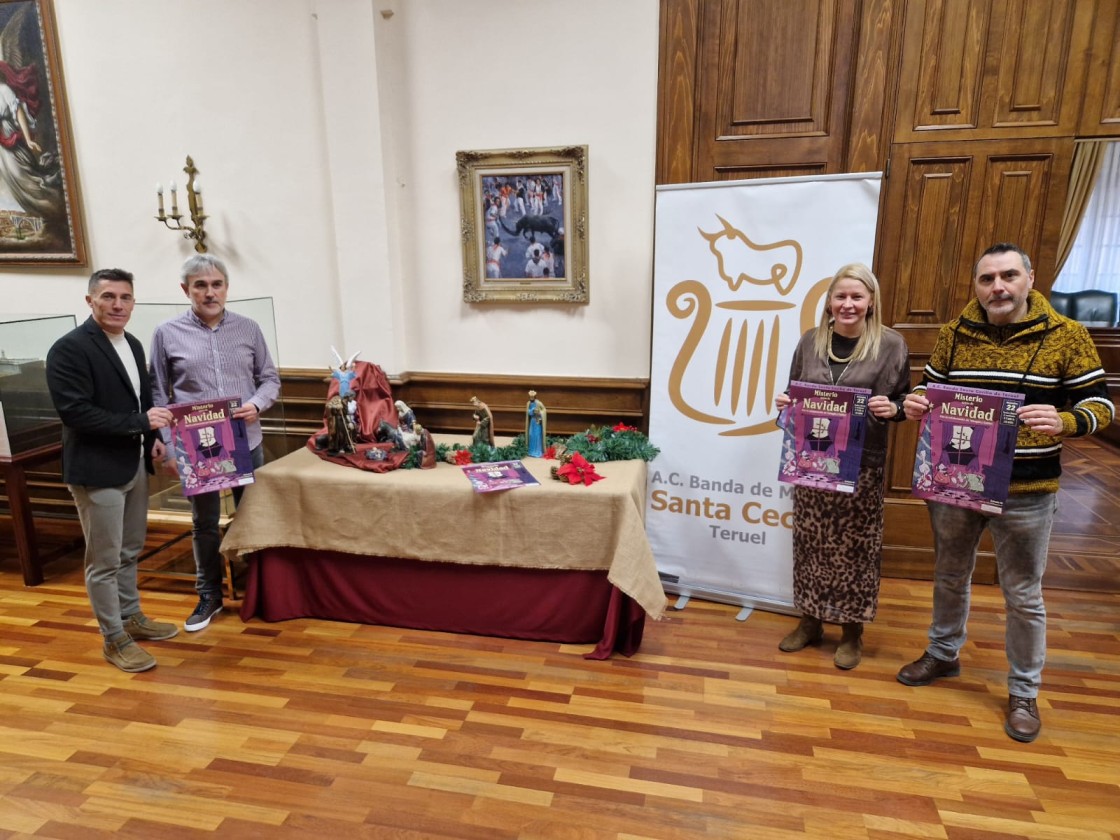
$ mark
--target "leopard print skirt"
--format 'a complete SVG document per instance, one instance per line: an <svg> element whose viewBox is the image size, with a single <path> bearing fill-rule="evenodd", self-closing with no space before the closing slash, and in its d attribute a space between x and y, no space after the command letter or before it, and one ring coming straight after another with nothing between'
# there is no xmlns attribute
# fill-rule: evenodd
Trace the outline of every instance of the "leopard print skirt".
<svg viewBox="0 0 1120 840"><path fill-rule="evenodd" d="M880 578L883 519L883 467L860 469L855 492L850 494L821 491L798 486L794 488L793 567L794 604L803 614L834 623L863 623L872 621L876 615Z"/></svg>

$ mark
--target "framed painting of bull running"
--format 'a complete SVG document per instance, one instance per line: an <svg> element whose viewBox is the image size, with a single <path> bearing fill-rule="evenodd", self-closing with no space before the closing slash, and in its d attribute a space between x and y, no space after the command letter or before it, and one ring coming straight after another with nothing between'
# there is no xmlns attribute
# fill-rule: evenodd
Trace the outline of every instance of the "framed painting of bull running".
<svg viewBox="0 0 1120 840"><path fill-rule="evenodd" d="M86 264L84 233L53 9L51 0L0 0L0 265L73 264Z"/></svg>
<svg viewBox="0 0 1120 840"><path fill-rule="evenodd" d="M463 293L467 303L560 303L585 304L589 302L587 243L587 146L484 151L460 151L456 153L460 188L464 274Z"/></svg>

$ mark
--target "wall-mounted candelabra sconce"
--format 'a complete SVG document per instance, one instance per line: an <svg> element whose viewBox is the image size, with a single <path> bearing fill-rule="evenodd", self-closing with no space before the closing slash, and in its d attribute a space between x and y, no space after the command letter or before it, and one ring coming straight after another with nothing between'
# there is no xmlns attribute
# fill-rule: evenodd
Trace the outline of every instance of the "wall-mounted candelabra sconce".
<svg viewBox="0 0 1120 840"><path fill-rule="evenodd" d="M163 185L157 182L158 214L156 220L162 222L170 230L182 232L185 239L194 239L194 249L201 254L207 252L204 222L207 217L204 213L201 187L196 176L198 172L194 165L192 158L188 155L186 159L186 165L183 170L187 175L186 194L190 219L193 225L182 224L183 215L179 212L177 202L177 186L173 180L169 185L171 208L170 214L165 214Z"/></svg>

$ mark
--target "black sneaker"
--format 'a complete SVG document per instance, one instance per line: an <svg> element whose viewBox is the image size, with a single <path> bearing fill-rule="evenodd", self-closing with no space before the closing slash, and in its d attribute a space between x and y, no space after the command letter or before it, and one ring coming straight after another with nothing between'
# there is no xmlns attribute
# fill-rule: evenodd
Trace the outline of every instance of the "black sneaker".
<svg viewBox="0 0 1120 840"><path fill-rule="evenodd" d="M223 609L223 602L220 596L211 596L203 595L192 613L184 623L185 631L192 632L206 628L213 617Z"/></svg>

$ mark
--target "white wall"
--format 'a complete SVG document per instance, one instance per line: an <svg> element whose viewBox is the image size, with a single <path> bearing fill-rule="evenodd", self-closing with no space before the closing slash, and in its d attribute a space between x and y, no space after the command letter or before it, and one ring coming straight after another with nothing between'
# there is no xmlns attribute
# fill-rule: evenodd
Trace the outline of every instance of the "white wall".
<svg viewBox="0 0 1120 840"><path fill-rule="evenodd" d="M185 154L193 155L205 192L211 250L231 265L231 297L274 297L282 366L323 367L331 344L395 371L608 376L648 376L658 0L352 0L55 0L92 267L119 265L135 272L140 300L177 301L177 268L193 247L155 222L155 181L182 180ZM585 144L589 145L590 302L589 306L463 304L456 150ZM89 268L0 269L0 313L88 313L82 299Z"/></svg>

